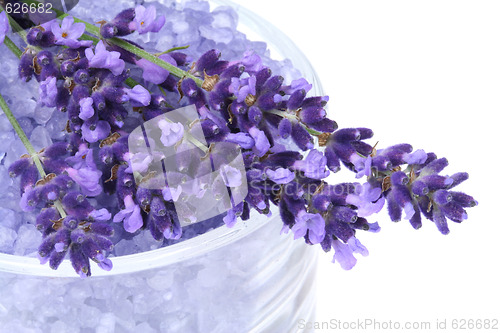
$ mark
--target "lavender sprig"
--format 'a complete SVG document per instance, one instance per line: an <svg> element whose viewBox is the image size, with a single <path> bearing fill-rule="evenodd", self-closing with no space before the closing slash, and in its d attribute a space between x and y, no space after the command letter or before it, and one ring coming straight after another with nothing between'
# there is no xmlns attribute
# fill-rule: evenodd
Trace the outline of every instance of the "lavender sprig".
<svg viewBox="0 0 500 333"><path fill-rule="evenodd" d="M273 74L257 54L247 51L240 60L230 62L222 59L219 50L209 50L194 62L179 48L154 54L145 51L140 46L120 38L131 34L160 31L166 19L156 16L154 8L140 6L120 12L111 22L101 22L101 28L61 13L62 25L52 22L50 26L32 28L27 35L28 48L21 56L19 71L21 79L28 81L34 77L40 84L40 103L68 113L69 142L58 142L39 154L41 164L54 175L39 183L29 160L22 159L11 166L12 175L21 177L22 205L24 210L42 209L36 222L44 236L39 256L56 268L68 252L75 271L84 276L90 275L89 260L95 260L103 269L111 269L111 262L104 256L113 248L108 238L113 231L107 220L121 224L126 232L135 233L147 228L156 240L178 240L182 235L182 224L198 222L196 212L202 208L191 203L205 195L209 183L217 196L235 188L245 178L250 186L244 200L228 208L223 220L228 227L234 226L238 218L248 220L252 209L269 215L271 204L278 206L284 224L283 232L292 231L296 239L303 237L308 244L320 244L325 251L335 249L334 260L347 270L356 263L355 252L366 256L368 252L356 237L359 230L379 232L378 223L369 223L366 218L380 211L386 203L392 221L401 220L403 210L414 228L421 227L421 214L435 222L442 234L449 231L446 218L458 222L466 218L465 208L478 204L471 196L449 190L467 178L465 172L448 177L437 175L448 162L405 144L377 150L365 141L374 135L369 128L338 128L336 122L326 117L327 96L306 96L312 85L302 78L285 85L283 77ZM187 102L196 107L200 119L185 130L178 123L162 120L157 123L161 145L174 148L177 171L169 175L174 182L158 183L155 161L162 152L153 148L148 152L134 151L127 140L131 131L142 123L131 111L139 112L144 122L157 119ZM221 166L219 175L200 181L185 191L180 184L188 177L196 179L208 173L205 160L216 146L228 142L241 146L244 167L241 171L229 165L230 149L210 157L210 163ZM332 172L338 172L343 165L355 173L357 178L367 177L367 183L328 184L324 179ZM51 206L60 200L68 216L59 216ZM135 65L143 70L141 77L131 78L128 69ZM197 139L196 129L202 130L209 148ZM93 207L88 198L95 198L103 208ZM188 142L200 149L195 153L188 149ZM167 103L169 97L182 103ZM314 148L316 143L325 148L321 151Z"/></svg>

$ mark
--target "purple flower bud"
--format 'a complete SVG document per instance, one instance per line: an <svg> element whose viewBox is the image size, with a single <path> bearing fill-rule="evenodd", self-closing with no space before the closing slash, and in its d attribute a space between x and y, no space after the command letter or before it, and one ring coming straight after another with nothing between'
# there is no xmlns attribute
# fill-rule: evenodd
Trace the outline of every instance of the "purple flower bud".
<svg viewBox="0 0 500 333"><path fill-rule="evenodd" d="M142 208L144 208L149 205L150 205L152 198L152 191L143 187L139 186L136 193L136 199L139 203Z"/></svg>
<svg viewBox="0 0 500 333"><path fill-rule="evenodd" d="M72 216L68 216L64 219L63 224L68 230L73 230L77 228L79 223L78 219Z"/></svg>
<svg viewBox="0 0 500 333"><path fill-rule="evenodd" d="M238 64L234 64L226 68L220 75L220 77L221 79L239 78L243 72L244 72L245 68L244 66Z"/></svg>
<svg viewBox="0 0 500 333"><path fill-rule="evenodd" d="M30 52L29 51L22 54L18 68L18 74L22 81L27 82L31 79L34 73L34 69L33 65L34 55Z"/></svg>
<svg viewBox="0 0 500 333"><path fill-rule="evenodd" d="M54 234L51 234L44 238L38 249L38 253L40 257L48 257L53 250L54 248L55 243L54 238Z"/></svg>
<svg viewBox="0 0 500 333"><path fill-rule="evenodd" d="M27 188L31 188L37 181L39 176L38 172L35 166L31 164L22 172L20 181L21 189L22 191L26 191Z"/></svg>
<svg viewBox="0 0 500 333"><path fill-rule="evenodd" d="M449 233L449 230L446 218L442 211L438 208L437 207L433 207L432 212L432 219L441 233L445 235Z"/></svg>
<svg viewBox="0 0 500 333"><path fill-rule="evenodd" d="M312 149L314 147L313 140L311 136L303 126L296 122L292 122L292 130L291 135L293 140L300 149L305 151L306 150Z"/></svg>
<svg viewBox="0 0 500 333"><path fill-rule="evenodd" d="M290 135L292 130L292 124L289 119L283 117L280 121L278 126L278 130L279 134L283 139L287 139Z"/></svg>
<svg viewBox="0 0 500 333"><path fill-rule="evenodd" d="M334 121L330 119L326 118L314 123L309 123L308 126L314 130L325 133L331 133L335 131L338 127L338 124Z"/></svg>
<svg viewBox="0 0 500 333"><path fill-rule="evenodd" d="M329 197L325 195L321 195L317 195L313 196L313 198L312 203L314 208L321 212L325 212L332 208L332 203Z"/></svg>
<svg viewBox="0 0 500 333"><path fill-rule="evenodd" d="M423 176L425 177L419 177L418 179L425 183L429 189L429 191L433 191L444 188L449 188L449 186L453 184L453 179L451 178L433 174L434 175Z"/></svg>
<svg viewBox="0 0 500 333"><path fill-rule="evenodd" d="M74 61L72 60L66 60L62 63L61 64L61 74L66 77L72 77L74 73L75 73L77 69Z"/></svg>
<svg viewBox="0 0 500 333"><path fill-rule="evenodd" d="M330 170L335 173L339 171L340 169L340 161L339 159L332 148L329 145L325 150L325 156L327 160L327 165L329 169Z"/></svg>
<svg viewBox="0 0 500 333"><path fill-rule="evenodd" d="M258 107L264 111L268 111L273 109L276 108L276 104L274 97L275 93L273 92L269 92L267 93L261 94L258 99L257 102Z"/></svg>
<svg viewBox="0 0 500 333"><path fill-rule="evenodd" d="M36 218L36 228L43 233L46 234L46 231L52 231L53 229L52 230L53 221L56 221L59 217L57 212L56 209L52 208L46 208L41 211Z"/></svg>
<svg viewBox="0 0 500 333"><path fill-rule="evenodd" d="M445 190L441 189L439 189L433 193L433 199L436 204L440 206L446 205L448 203L452 201L453 197L451 193Z"/></svg>
<svg viewBox="0 0 500 333"><path fill-rule="evenodd" d="M401 220L402 214L402 210L401 206L398 202L394 197L394 193L392 190L386 197L387 201L387 205L389 216L393 222L397 222Z"/></svg>
<svg viewBox="0 0 500 333"><path fill-rule="evenodd" d="M416 195L421 196L426 195L429 193L429 189L425 183L421 181L417 180L418 181L414 181L411 185L412 192Z"/></svg>
<svg viewBox="0 0 500 333"><path fill-rule="evenodd" d="M36 26L36 27L31 28L28 32L26 36L28 44L35 46L41 45L40 44L42 39L43 33L43 31L41 27ZM1 13L0 16L2 15ZM8 25L8 20L7 23Z"/></svg>
<svg viewBox="0 0 500 333"><path fill-rule="evenodd" d="M71 230L70 236L71 242L79 244L81 244L85 241L87 237L86 232L82 229L79 228L72 231Z"/></svg>
<svg viewBox="0 0 500 333"><path fill-rule="evenodd" d="M79 274L82 279L91 275L90 267L89 258L82 252L81 245L73 244L70 249L70 260L75 271Z"/></svg>
<svg viewBox="0 0 500 333"><path fill-rule="evenodd" d="M469 177L468 173L464 172L460 172L460 173L453 174L450 178L454 181L453 182L452 184L448 186L448 188L452 188L455 187L461 183L469 178Z"/></svg>
<svg viewBox="0 0 500 333"><path fill-rule="evenodd" d="M75 216L77 218L87 218L90 213L92 212L93 208L92 206L83 194L77 191L70 191L62 198L62 203L67 212L68 213Z"/></svg>
<svg viewBox="0 0 500 333"><path fill-rule="evenodd" d="M90 229L92 232L100 235L109 237L113 235L114 231L113 227L110 225L106 223L100 222L94 222L89 225Z"/></svg>
<svg viewBox="0 0 500 333"><path fill-rule="evenodd" d="M66 112L67 110L68 103L70 99L70 95L68 90L64 88L60 89L59 88L58 93L56 99L56 107L58 111L62 112Z"/></svg>
<svg viewBox="0 0 500 333"><path fill-rule="evenodd" d="M297 110L301 105L304 100L306 95L306 91L303 89L299 89L292 93L292 94L287 102L287 106L288 110Z"/></svg>
<svg viewBox="0 0 500 333"><path fill-rule="evenodd" d="M326 112L323 108L314 106L306 108L305 108L300 111L299 116L302 122L306 124L309 124L318 122L322 120L326 117ZM337 132L333 134L335 135Z"/></svg>
<svg viewBox="0 0 500 333"><path fill-rule="evenodd" d="M361 132L359 129L355 128L345 128L338 130L332 134L332 139L336 141L336 142L347 143L351 141L357 141L361 140Z"/></svg>
<svg viewBox="0 0 500 333"><path fill-rule="evenodd" d="M281 86L284 80L284 79L282 76L278 75L274 76L273 76L267 80L264 84L262 89L263 91L267 91L276 92Z"/></svg>
<svg viewBox="0 0 500 333"><path fill-rule="evenodd" d="M251 123L255 125L259 124L262 119L263 115L261 110L258 108L254 106L251 106L248 111L248 118Z"/></svg>
<svg viewBox="0 0 500 333"><path fill-rule="evenodd" d="M196 63L195 68L196 71L201 73L205 70L212 67L218 60L220 58L221 54L218 50L213 49L206 52L200 57Z"/></svg>
<svg viewBox="0 0 500 333"><path fill-rule="evenodd" d="M377 170L381 171L385 171L389 170L393 168L393 165L388 157L383 155L378 155L372 158L372 166Z"/></svg>
<svg viewBox="0 0 500 333"><path fill-rule="evenodd" d="M90 80L90 75L87 69L79 69L74 75L74 77L75 83L80 84L87 84Z"/></svg>
<svg viewBox="0 0 500 333"><path fill-rule="evenodd" d="M446 204L439 207L444 215L451 220L455 222L459 223L468 218L466 211L458 204L453 202L450 202Z"/></svg>
<svg viewBox="0 0 500 333"><path fill-rule="evenodd" d="M408 184L409 180L409 179L405 172L401 171L396 171L398 172L394 172L391 176L391 183L394 185L404 185Z"/></svg>
<svg viewBox="0 0 500 333"><path fill-rule="evenodd" d="M447 165L448 167L448 162L446 158L441 158L432 161L423 168L422 168L420 172L420 176L424 176L429 175L436 174L443 170Z"/></svg>
<svg viewBox="0 0 500 333"><path fill-rule="evenodd" d="M14 178L20 176L32 163L31 159L27 158L22 158L18 160L17 160L10 165L8 169L8 170L10 177Z"/></svg>
<svg viewBox="0 0 500 333"><path fill-rule="evenodd" d="M339 222L341 221L336 220L333 216L329 216L327 221L326 232L326 233L331 234L332 234L344 242L347 242L350 238L354 236L354 231L351 227L349 223Z"/></svg>
<svg viewBox="0 0 500 333"><path fill-rule="evenodd" d="M167 209L164 202L163 198L162 198L155 196L154 198L153 196L150 206L150 210L153 215L160 216L165 216L167 213Z"/></svg>
<svg viewBox="0 0 500 333"><path fill-rule="evenodd" d="M118 32L118 28L117 28L115 23L109 23L109 22L102 25L101 25L100 29L100 33L102 37L107 39L110 38L117 36ZM124 25L128 27L128 24L126 24Z"/></svg>
<svg viewBox="0 0 500 333"><path fill-rule="evenodd" d="M461 192L450 191L451 197L452 197L452 201L458 204L463 207L473 207L477 205L478 205L478 203L473 197Z"/></svg>
<svg viewBox="0 0 500 333"><path fill-rule="evenodd" d="M50 259L49 264L50 268L56 270L62 262L64 259L66 255L66 252L61 252L53 251L50 256Z"/></svg>

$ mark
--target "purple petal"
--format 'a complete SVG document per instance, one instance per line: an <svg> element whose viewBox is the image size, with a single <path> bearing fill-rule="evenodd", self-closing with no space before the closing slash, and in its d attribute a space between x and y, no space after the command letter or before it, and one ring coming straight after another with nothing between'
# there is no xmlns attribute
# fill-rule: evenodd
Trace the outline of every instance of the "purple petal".
<svg viewBox="0 0 500 333"><path fill-rule="evenodd" d="M94 115L93 100L91 97L87 97L80 100L79 104L80 106L80 110L79 117L83 120L87 120L91 118Z"/></svg>
<svg viewBox="0 0 500 333"><path fill-rule="evenodd" d="M140 105L132 105L135 106L146 106L150 104L151 100L151 95L147 89L140 85L136 85L133 89L125 89L126 94L127 94L131 101L135 101Z"/></svg>

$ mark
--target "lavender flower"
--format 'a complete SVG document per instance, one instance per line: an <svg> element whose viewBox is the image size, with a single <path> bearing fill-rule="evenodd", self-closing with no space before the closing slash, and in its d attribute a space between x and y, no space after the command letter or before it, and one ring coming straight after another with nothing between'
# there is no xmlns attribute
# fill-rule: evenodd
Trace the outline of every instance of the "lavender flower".
<svg viewBox="0 0 500 333"><path fill-rule="evenodd" d="M131 89L124 88L125 92L129 98L132 103L130 103L134 106L147 106L150 104L151 100L151 95L147 89L140 85L136 85Z"/></svg>
<svg viewBox="0 0 500 333"><path fill-rule="evenodd" d="M87 120L93 117L95 112L93 106L94 101L91 97L87 97L80 100L79 104L80 106L79 118L83 120Z"/></svg>
<svg viewBox="0 0 500 333"><path fill-rule="evenodd" d="M9 21L7 15L5 11L2 11L0 14L0 45L3 43L6 35L10 30L10 26Z"/></svg>
<svg viewBox="0 0 500 333"><path fill-rule="evenodd" d="M103 41L99 41L95 48L95 52L90 48L85 49L85 55L89 62L89 66L93 68L101 68L108 69L115 75L120 75L123 71L125 67L125 63L120 57L120 53L115 51L107 51Z"/></svg>
<svg viewBox="0 0 500 333"><path fill-rule="evenodd" d="M81 47L88 47L92 45L92 41L81 41L77 40L82 36L85 31L85 23L74 23L74 17L69 16L62 20L61 27L55 20L52 24L50 28L51 32L54 34L55 40L56 45L63 45L75 49Z"/></svg>
<svg viewBox="0 0 500 333"><path fill-rule="evenodd" d="M158 126L161 130L162 134L160 140L164 146L168 147L173 145L180 141L183 137L184 133L184 126L180 123L172 123L163 119L158 122Z"/></svg>
<svg viewBox="0 0 500 333"><path fill-rule="evenodd" d="M124 202L125 208L116 214L113 219L113 222L123 222L124 229L129 233L133 233L143 226L143 222L139 205L134 202L133 198L129 195L124 198Z"/></svg>
<svg viewBox="0 0 500 333"><path fill-rule="evenodd" d="M291 229L294 233L294 237L295 239L303 237L307 234L309 241L313 244L318 244L324 239L325 235L325 222L323 218L320 214L311 214L301 210L297 215L295 223Z"/></svg>
<svg viewBox="0 0 500 333"><path fill-rule="evenodd" d="M57 85L57 78L50 76L45 81L40 82L39 89L39 104L49 107L56 107L56 100L58 92Z"/></svg>
<svg viewBox="0 0 500 333"><path fill-rule="evenodd" d="M149 32L159 32L165 23L165 16L162 15L156 18L156 8L153 6L145 7L139 4L135 9L135 16L134 20L130 24L131 30L137 30L141 34Z"/></svg>

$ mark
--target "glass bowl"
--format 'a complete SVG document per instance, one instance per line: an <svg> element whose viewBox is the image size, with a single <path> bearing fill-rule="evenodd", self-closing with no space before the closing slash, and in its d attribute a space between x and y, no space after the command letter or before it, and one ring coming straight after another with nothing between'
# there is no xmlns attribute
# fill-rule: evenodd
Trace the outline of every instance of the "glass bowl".
<svg viewBox="0 0 500 333"><path fill-rule="evenodd" d="M38 262L37 258L0 254L0 325L5 332L224 332L297 332L298 319L313 320L315 297L316 247L307 246L302 240L294 241L292 235L280 235L282 224L278 211L274 206L271 218L253 212L249 221L240 221L232 229L223 226L191 239L160 249L112 258L114 267L109 273L94 266L92 278L82 279L76 275L68 260L64 261L56 272ZM313 85L312 95L322 95L321 85L315 72L305 57L289 38L263 19L242 7L226 0L213 0L210 4L230 6L239 14L239 29L252 39L266 42L273 58L278 60L288 58L307 80Z"/></svg>

